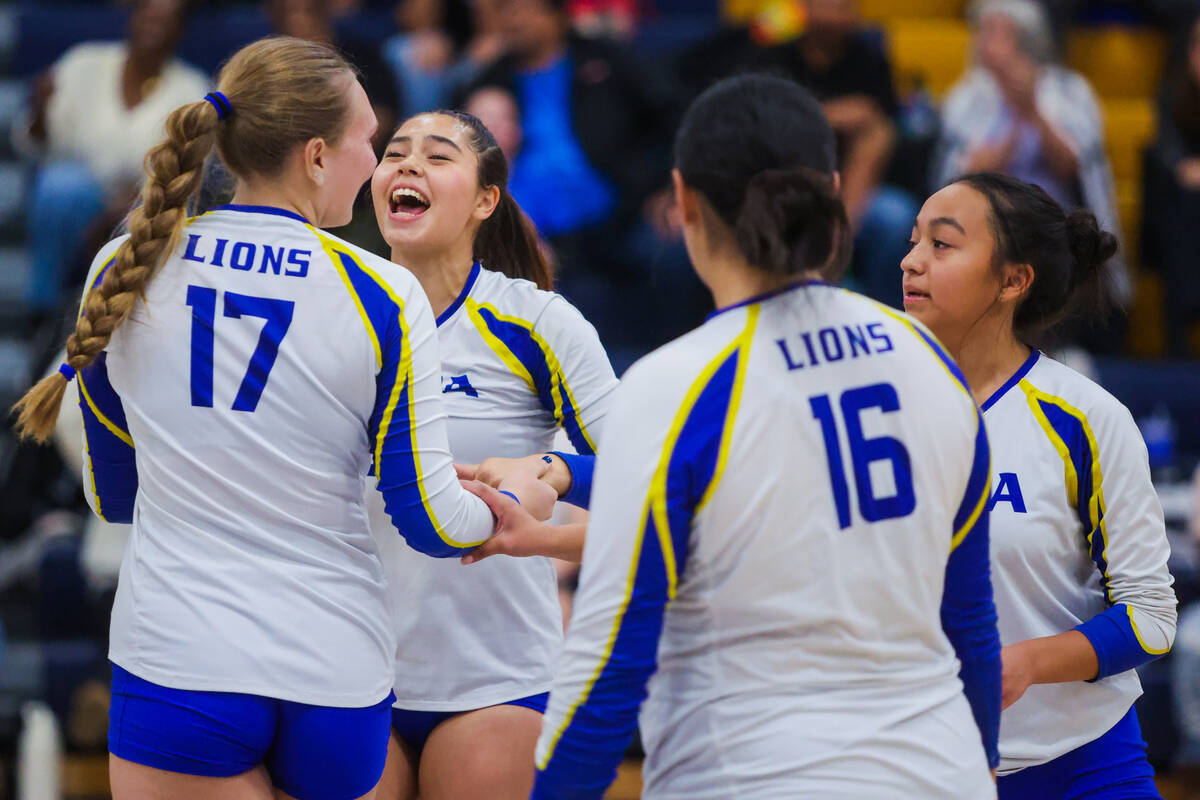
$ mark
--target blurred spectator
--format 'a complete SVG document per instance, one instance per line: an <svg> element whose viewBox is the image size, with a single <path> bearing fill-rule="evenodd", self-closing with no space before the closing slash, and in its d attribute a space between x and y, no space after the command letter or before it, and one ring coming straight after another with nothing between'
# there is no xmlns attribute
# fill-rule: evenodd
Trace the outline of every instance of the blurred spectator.
<svg viewBox="0 0 1200 800"><path fill-rule="evenodd" d="M464 110L478 118L493 135L510 164L520 149L523 137L520 118L520 112L515 99L509 91L496 87L483 87L473 92L465 103Z"/></svg>
<svg viewBox="0 0 1200 800"><path fill-rule="evenodd" d="M339 37L333 21L336 0L264 0L264 10L276 33L329 44L337 47L360 72L361 81L369 97L378 122L378 127L373 142L378 155L382 155L383 149L399 124L399 110L401 106L393 77L376 44ZM352 221L348 225L332 230L335 235L382 256L388 256L389 250L380 233L376 222L368 184L364 187L355 205Z"/></svg>
<svg viewBox="0 0 1200 800"><path fill-rule="evenodd" d="M1176 754L1172 772L1190 792L1182 800L1200 800L1200 603L1193 602L1180 610L1176 638L1171 656L1171 686L1180 734L1180 743ZM1200 466L1192 477L1192 500L1188 526L1193 545L1200 543Z"/></svg>
<svg viewBox="0 0 1200 800"><path fill-rule="evenodd" d="M610 42L583 38L571 33L564 0L497 0L502 27L510 51L485 70L473 83L473 88L492 86L509 90L520 108L524 143L514 163L510 189L544 235L552 238L610 221L621 212L639 208L651 193L667 185L666 144L669 140L673 99L657 75L635 61L623 47ZM657 164L649 161L654 149L659 149Z"/></svg>
<svg viewBox="0 0 1200 800"><path fill-rule="evenodd" d="M392 71L404 103L401 117L406 118L420 112L448 107L454 91L469 83L483 67L497 59L502 53L503 43L495 0L474 0L470 5L470 35L460 49L449 24L450 18L466 12L456 0L401 0L395 8L396 23L401 32L387 40L383 46L383 55Z"/></svg>
<svg viewBox="0 0 1200 800"><path fill-rule="evenodd" d="M861 30L856 0L806 0L807 24L801 37L771 49L768 55L770 63L810 89L821 102L838 139L842 194L855 231L853 274L860 291L894 306L900 306L899 264L908 249L908 238L919 208L916 199L903 190L881 183L896 140L895 118L899 109L894 91L890 64L877 41L871 41Z"/></svg>
<svg viewBox="0 0 1200 800"><path fill-rule="evenodd" d="M165 117L178 106L201 99L209 89L206 75L173 57L185 20L185 0L139 0L132 5L124 42L84 42L67 51L48 71L35 79L27 124L18 124L13 132L17 149L40 160L27 209L28 239L34 268L27 301L35 314L46 315L58 307L89 229L109 210L112 214L107 229L127 208L142 177L144 155L162 136Z"/></svg>
<svg viewBox="0 0 1200 800"><path fill-rule="evenodd" d="M362 82L372 103L379 125L375 141L377 151L382 152L382 146L391 136L398 124L401 106L390 70L374 44L339 37L333 22L335 8L339 0L265 0L264 10L275 32L303 39L327 43L336 47L360 70Z"/></svg>
<svg viewBox="0 0 1200 800"><path fill-rule="evenodd" d="M1200 318L1200 263L1196 260L1200 247L1200 22L1199 18L1191 24L1185 63L1179 69L1168 72L1168 80L1160 96L1157 137L1148 154L1145 176L1145 222L1143 230L1143 251L1146 262L1161 267L1167 289L1165 296L1165 323L1168 352L1173 356L1186 357L1189 353L1189 327Z"/></svg>
<svg viewBox="0 0 1200 800"><path fill-rule="evenodd" d="M667 181L677 96L662 74L636 61L627 49L612 41L588 39L571 33L565 0L497 0L502 29L509 51L476 78L466 95L469 100L480 88L501 88L515 99L523 138L511 166L510 191L557 253L560 288L595 325L609 348L648 349L694 324L702 313L696 299L701 296L679 241L671 241ZM613 361L619 365L625 358L618 352Z"/></svg>
<svg viewBox="0 0 1200 800"><path fill-rule="evenodd" d="M1086 78L1055 62L1052 35L1044 9L1035 0L979 0L972 9L975 64L951 90L943 104L942 135L931 171L934 186L939 187L960 173L982 170L999 171L1039 185L1066 208L1084 206L1094 213L1103 229L1119 233L1112 176L1103 140L1103 125L1098 102ZM1130 298L1130 283L1121 260L1115 263L1114 291L1123 306Z"/></svg>

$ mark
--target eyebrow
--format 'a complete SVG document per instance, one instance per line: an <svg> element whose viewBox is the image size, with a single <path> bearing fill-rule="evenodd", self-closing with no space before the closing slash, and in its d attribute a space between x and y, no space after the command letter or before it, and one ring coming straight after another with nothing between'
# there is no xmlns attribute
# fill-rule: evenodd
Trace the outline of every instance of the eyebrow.
<svg viewBox="0 0 1200 800"><path fill-rule="evenodd" d="M448 145L461 153L461 149L453 140L446 137L434 134L429 134L426 138ZM411 144L411 137L407 136L395 136L389 142L389 144Z"/></svg>
<svg viewBox="0 0 1200 800"><path fill-rule="evenodd" d="M967 235L962 225L953 218L944 216L933 219L930 224L931 227L939 225L947 225L953 228L963 235Z"/></svg>

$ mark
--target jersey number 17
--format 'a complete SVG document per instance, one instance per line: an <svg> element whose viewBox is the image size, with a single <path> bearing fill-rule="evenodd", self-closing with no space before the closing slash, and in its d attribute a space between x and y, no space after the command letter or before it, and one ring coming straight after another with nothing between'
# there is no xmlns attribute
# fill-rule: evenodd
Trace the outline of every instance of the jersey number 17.
<svg viewBox="0 0 1200 800"><path fill-rule="evenodd" d="M260 336L232 406L232 410L253 412L256 408L276 359L280 344L291 323L294 310L294 301L245 295L226 291L224 295L224 316L228 318L257 317L265 320ZM218 291L212 288L189 285L186 303L192 308L190 390L192 406L213 408L213 389L215 333L214 329Z"/></svg>

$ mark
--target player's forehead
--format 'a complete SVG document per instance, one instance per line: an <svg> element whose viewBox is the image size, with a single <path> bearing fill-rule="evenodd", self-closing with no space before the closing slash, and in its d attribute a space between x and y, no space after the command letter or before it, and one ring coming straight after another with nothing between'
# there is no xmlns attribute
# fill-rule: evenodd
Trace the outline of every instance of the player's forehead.
<svg viewBox="0 0 1200 800"><path fill-rule="evenodd" d="M419 146L436 143L451 145L464 152L469 150L470 129L464 122L449 115L432 112L415 116L405 121L395 133L393 141Z"/></svg>
<svg viewBox="0 0 1200 800"><path fill-rule="evenodd" d="M916 222L917 229L925 230L935 227L947 227L958 230L965 235L987 232L988 228L989 207L987 199L982 193L965 183L953 183L939 190L927 199L919 212Z"/></svg>

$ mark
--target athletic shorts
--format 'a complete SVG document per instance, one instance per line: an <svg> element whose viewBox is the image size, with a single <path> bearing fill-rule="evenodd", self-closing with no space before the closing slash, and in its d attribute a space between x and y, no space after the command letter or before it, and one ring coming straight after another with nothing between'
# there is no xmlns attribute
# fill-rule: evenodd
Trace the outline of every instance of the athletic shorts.
<svg viewBox="0 0 1200 800"><path fill-rule="evenodd" d="M154 768L178 773L214 777L233 777L264 763L275 787L300 800L355 800L373 789L382 774L387 752L389 713L394 695L366 709L317 706L242 693L180 690L149 683L114 664L108 740L110 753L120 758Z"/></svg>
<svg viewBox="0 0 1200 800"><path fill-rule="evenodd" d="M1162 800L1154 780L1154 771L1147 759L1146 748L1133 707L1113 728L1099 738L1044 764L1027 768L998 778L999 800Z"/></svg>
<svg viewBox="0 0 1200 800"><path fill-rule="evenodd" d="M392 727L400 738L417 754L421 752L429 736L436 727L443 722L466 711L429 711L407 710L392 708ZM543 715L547 706L548 692L501 703L494 705L513 705L532 709Z"/></svg>

